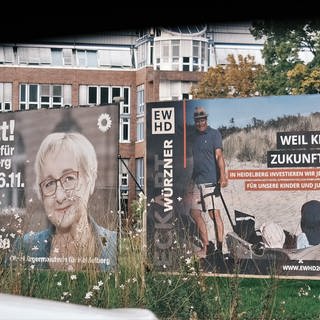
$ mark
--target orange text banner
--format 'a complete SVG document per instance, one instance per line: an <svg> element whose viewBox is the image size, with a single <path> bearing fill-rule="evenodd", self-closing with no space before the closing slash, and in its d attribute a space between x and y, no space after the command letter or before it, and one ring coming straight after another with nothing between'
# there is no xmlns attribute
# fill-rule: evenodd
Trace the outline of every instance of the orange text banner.
<svg viewBox="0 0 320 320"><path fill-rule="evenodd" d="M251 179L311 179L320 178L320 168L303 168L295 169L291 168L289 169L261 169L239 170L228 170L228 178L231 179L239 180L246 179L244 180Z"/></svg>

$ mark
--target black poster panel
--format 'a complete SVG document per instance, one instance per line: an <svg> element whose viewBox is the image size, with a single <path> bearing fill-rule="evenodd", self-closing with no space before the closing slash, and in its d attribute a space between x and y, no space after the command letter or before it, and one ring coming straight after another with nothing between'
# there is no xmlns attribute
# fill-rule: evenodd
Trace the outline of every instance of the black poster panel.
<svg viewBox="0 0 320 320"><path fill-rule="evenodd" d="M147 229L148 251L155 268L160 271L178 271L182 263L198 260L201 271L229 275L235 273L263 276L274 274L285 277L304 277L317 278L320 274L320 147L320 99L319 95L280 96L226 99L201 99L147 103L146 137L147 141ZM223 155L227 185L224 180L218 162L220 150ZM198 210L206 230L208 245L204 246L206 240L194 210ZM222 244L217 215L211 212L212 208L219 212L223 223ZM209 196L213 201L212 207L206 202ZM207 127L200 133L200 123ZM212 187L211 192L203 189Z"/></svg>

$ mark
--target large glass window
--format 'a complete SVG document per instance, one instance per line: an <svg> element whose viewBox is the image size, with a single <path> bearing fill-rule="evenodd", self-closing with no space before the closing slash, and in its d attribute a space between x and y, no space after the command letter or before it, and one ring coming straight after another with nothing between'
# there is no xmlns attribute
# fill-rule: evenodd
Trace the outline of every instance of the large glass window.
<svg viewBox="0 0 320 320"><path fill-rule="evenodd" d="M96 67L98 66L98 62L97 51L87 50L78 50L76 51L77 61L77 65L81 67Z"/></svg>
<svg viewBox="0 0 320 320"><path fill-rule="evenodd" d="M48 64L52 64L52 56L51 49L46 47L18 47L17 50L17 60L18 64L26 64L35 65Z"/></svg>
<svg viewBox="0 0 320 320"><path fill-rule="evenodd" d="M164 40L156 40L154 43L155 63L154 68L157 70L189 71L205 71L207 62L207 38L196 38L200 40L194 40L191 38L187 39L182 37L180 39Z"/></svg>
<svg viewBox="0 0 320 320"><path fill-rule="evenodd" d="M27 110L43 108L55 108L62 107L66 104L71 105L71 85L63 85L41 84L20 84L20 91L19 95L20 99L19 103L20 105L20 110Z"/></svg>
<svg viewBox="0 0 320 320"><path fill-rule="evenodd" d="M85 91L87 91L87 95L86 93L80 94L79 101L80 99L80 105L88 105L86 104L93 105L98 105L111 103L111 101L109 101L109 87L101 86L87 86L89 87L84 86L80 86L80 92L84 90Z"/></svg>
<svg viewBox="0 0 320 320"><path fill-rule="evenodd" d="M52 65L55 66L62 66L63 64L63 58L62 49L53 48L51 49L51 53Z"/></svg>

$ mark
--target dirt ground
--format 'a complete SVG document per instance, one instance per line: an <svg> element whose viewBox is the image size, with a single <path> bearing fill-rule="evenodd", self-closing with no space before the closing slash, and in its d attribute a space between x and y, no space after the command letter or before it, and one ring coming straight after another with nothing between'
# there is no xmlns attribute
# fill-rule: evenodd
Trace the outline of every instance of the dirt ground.
<svg viewBox="0 0 320 320"><path fill-rule="evenodd" d="M234 222L234 210L236 210L255 216L256 223L255 227L258 228L264 223L273 222L277 223L286 230L294 234L301 233L300 222L300 210L302 205L307 201L314 199L320 199L320 190L310 191L246 191L245 188L244 180L239 180L229 179L228 187L222 189L222 194L228 209L230 216ZM245 170L254 169L266 169L266 166L250 163L233 161L226 164L226 169L241 169ZM221 209L225 230L225 234L232 231L232 227L222 202L220 198L216 202L216 207ZM209 239L215 239L211 222L208 219ZM224 251L227 250L224 243Z"/></svg>

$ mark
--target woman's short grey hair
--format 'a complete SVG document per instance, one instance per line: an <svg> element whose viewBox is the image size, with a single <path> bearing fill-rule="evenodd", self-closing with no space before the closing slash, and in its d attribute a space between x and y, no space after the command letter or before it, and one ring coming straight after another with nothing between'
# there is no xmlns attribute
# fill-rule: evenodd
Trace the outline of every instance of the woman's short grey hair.
<svg viewBox="0 0 320 320"><path fill-rule="evenodd" d="M36 176L35 189L38 196L41 200L41 194L39 186L41 177L42 170L46 160L46 158L49 154L53 154L61 150L67 150L73 153L78 164L82 171L87 177L90 189L90 194L92 194L94 190L95 182L97 175L97 159L95 150L91 142L83 135L77 132L56 132L48 135L42 142L36 155L34 167Z"/></svg>

